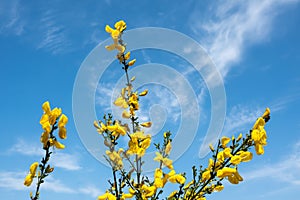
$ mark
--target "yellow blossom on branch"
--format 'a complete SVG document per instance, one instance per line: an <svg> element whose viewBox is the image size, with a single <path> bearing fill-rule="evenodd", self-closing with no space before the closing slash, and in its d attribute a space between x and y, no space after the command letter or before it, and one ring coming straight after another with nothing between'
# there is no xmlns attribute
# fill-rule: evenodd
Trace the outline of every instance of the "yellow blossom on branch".
<svg viewBox="0 0 300 200"><path fill-rule="evenodd" d="M30 186L33 181L34 176L35 178L37 168L39 164L38 162L33 162L35 163L31 164L30 168L29 173L25 178L24 183L25 186Z"/></svg>
<svg viewBox="0 0 300 200"><path fill-rule="evenodd" d="M113 44L105 47L109 50L118 49L117 57L126 75L126 85L121 90L120 95L113 103L122 109L122 117L132 124L121 124L121 121L115 120L109 115L109 119L104 116L104 121L95 121L94 125L99 133L103 136L105 146L109 148L106 152L106 158L112 167L113 175L113 181L110 181L111 187L104 195L98 197L98 199L111 199L122 200L132 198L139 200L154 199L160 199L163 189L167 183L175 183L179 184L179 189L172 192L167 198L170 200L206 200L206 195L224 190L223 180L227 180L233 184L237 184L244 180L237 170L241 163L251 161L253 156L251 149L253 146L258 155L263 154L266 143L266 132L264 128L265 124L270 118L270 109L267 108L263 114L255 123L249 134L244 134L240 133L237 137L222 137L215 146L210 145L212 156L208 161L208 167L199 166L199 170L193 165L193 179L186 184L186 180L185 173L178 173L174 170L173 161L169 158L172 146L171 132L164 132L163 137L163 143L155 143L154 145L157 150L154 160L159 162L152 179L142 174L142 169L144 162L143 157L146 151L151 146L151 135L143 132L143 127L149 127L153 124L150 122L139 123L138 119L138 111L140 107L139 97L149 94L147 89L139 93L134 89L132 83L135 79L135 77L130 78L128 72L129 66L135 65L136 59L132 58L131 52L126 52L126 47L123 42L122 37L123 32L126 28L126 23L121 20L115 24L114 29L107 25L105 29L113 39ZM128 136L128 145L126 148L117 150L118 140L120 135ZM45 134L44 139L49 133L49 123L51 131L51 122L46 117L43 124ZM127 160L131 167L129 171L123 170L123 161ZM168 168L169 172L162 171L164 166ZM52 110L45 105L45 110ZM137 176L135 178L131 177L133 173ZM125 193L125 189L130 192Z"/></svg>

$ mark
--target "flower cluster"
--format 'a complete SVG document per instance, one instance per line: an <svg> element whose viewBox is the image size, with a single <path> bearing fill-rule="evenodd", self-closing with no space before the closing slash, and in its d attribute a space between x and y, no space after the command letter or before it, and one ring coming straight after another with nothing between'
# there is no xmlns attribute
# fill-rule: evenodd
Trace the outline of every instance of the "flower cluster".
<svg viewBox="0 0 300 200"><path fill-rule="evenodd" d="M45 155L42 159L40 165L38 162L34 162L30 167L29 174L25 177L24 184L26 186L30 186L32 183L34 178L37 178L37 187L34 197L31 192L30 195L31 199L36 200L39 198L39 193L40 185L44 182L44 178L48 176L49 174L53 172L54 168L47 164L49 160L52 153L51 148L64 149L66 145L64 145L57 140L57 136L54 135L54 131L58 129L58 137L61 139L66 139L67 135L66 125L68 121L67 115L62 114L62 109L58 108L51 109L49 101L43 103L42 108L44 112L40 120L40 123L42 127L43 131L42 136L41 134L40 140L43 145L43 149L45 150ZM37 169L38 172L36 176Z"/></svg>
<svg viewBox="0 0 300 200"><path fill-rule="evenodd" d="M41 136L41 143L43 143L45 149L48 145L50 146L54 146L58 149L64 149L65 147L64 145L59 142L53 134L53 131L58 128L59 130L58 134L59 138L64 139L66 139L66 130L65 125L67 124L68 120L69 119L65 116L67 115L62 114L62 110L59 108L55 108L51 110L49 102L47 100L42 106L44 113L40 119L40 123L44 131ZM56 127L57 121L58 119L58 124Z"/></svg>
<svg viewBox="0 0 300 200"><path fill-rule="evenodd" d="M225 179L229 181L232 184L237 184L244 180L238 171L238 166L243 162L248 162L252 160L253 155L250 151L251 147L255 147L257 156L264 153L258 150L257 145L263 145L257 141L257 138L253 139L254 130L257 130L258 126L263 133L263 144L266 144L266 132L262 131L266 122L270 119L270 110L268 107L265 112L262 116L258 118L255 124L250 132L244 136L241 134L236 138L222 137L219 141L216 150L210 144L210 148L213 154L209 160L207 168L203 169L200 168L200 175L198 179L196 179L197 170L193 168L194 177L193 184L189 185L189 187L185 187L184 195L184 199L195 199L199 198L205 199L205 195L215 191L219 191L223 190L224 186L221 182Z"/></svg>
<svg viewBox="0 0 300 200"><path fill-rule="evenodd" d="M114 120L110 114L104 115L103 120L95 121L94 125L99 133L103 136L105 146L109 148L106 152L106 159L112 167L113 175L113 181L109 181L110 187L105 194L98 197L98 200L122 200L133 198L138 200L157 199L163 193L163 189L167 183L174 183L179 185L179 189L172 192L166 199L171 200L177 200L181 199L188 200L205 200L207 194L221 191L224 187L222 181L227 180L233 184L237 184L243 180L238 171L239 164L252 160L253 155L250 148L255 146L256 154L259 155L265 153L263 148L266 144L266 132L264 128L265 123L270 119L270 110L268 107L265 113L257 119L252 129L248 134L239 134L237 138L221 137L215 149L211 144L212 158L209 159L208 166L204 169L201 165L198 170L194 165L192 169L193 175L193 179L187 183L185 173L177 173L174 168L173 163L169 156L172 148L171 132L165 132L162 145L161 143L154 144L157 150L154 160L158 162L158 166L154 171L153 178L150 179L142 174L142 159L151 144L151 134L145 134L144 128L151 127L151 122L139 123L136 111L140 108L139 103L140 97L147 95L148 89L141 92L135 91L132 84L136 77L129 78L128 71L129 67L134 65L136 59L129 61L131 52L126 52L126 47L123 42L122 35L127 26L125 22L121 20L115 23L114 29L107 25L105 29L111 36L114 43L106 47L107 50L117 50L117 58L123 66L127 81L125 87L121 89L120 94L113 104L122 109L122 117L130 121L130 125L121 123L121 120ZM117 147L120 136L127 136L129 139L127 147L121 148ZM126 160L130 164L131 168L128 172L123 168L123 164ZM135 173L135 178L131 175Z"/></svg>
<svg viewBox="0 0 300 200"><path fill-rule="evenodd" d="M152 122L148 121L144 122L140 122L138 116L138 112L140 108L140 98L148 95L148 90L138 91L134 89L133 84L135 77L129 78L128 69L135 64L136 59L130 60L131 52L126 52L126 46L123 42L122 35L127 26L122 19L115 24L113 29L108 25L104 28L110 35L114 43L105 47L108 51L117 50L118 52L116 57L122 65L126 78L126 85L121 89L120 94L114 102L114 105L122 109L122 119L130 123L124 123L120 120L114 119L111 114L104 115L103 119L94 121L94 125L107 149L104 156L111 167L113 175L113 180L109 180L110 186L106 192L98 197L98 200L123 200L135 198L137 200L155 200L160 199L160 195L164 194L163 190L168 183L177 184L178 189L171 192L165 199L170 200L206 200L206 196L214 192L219 192L223 190L224 186L223 182L227 180L230 184L237 184L244 180L238 170L241 164L252 160L254 149L257 155L264 155L264 148L267 143L267 137L265 125L270 119L270 110L269 108L257 119L249 133L243 134L230 138L225 136L220 139L215 147L212 145L209 146L212 155L208 162L207 167L200 166L199 168L192 166L192 180L187 182L187 178L186 173L177 173L170 157L172 146L171 131L163 132L163 143L155 143L156 155L153 160L158 163L154 171L153 176L145 176L142 172L144 155L150 146L152 141L151 134L147 133L147 128L151 127ZM39 189L44 180L55 169L48 164L53 149L64 149L66 146L59 142L58 139L66 139L67 135L66 125L68 121L67 116L63 114L60 108L51 109L49 102L45 102L42 106L43 112L40 122L43 132L40 138L45 154L40 163L34 162L30 167L29 172L26 176L24 182L24 186L30 186L35 178L37 178L37 185L35 194L30 194L31 200L35 200L39 199ZM126 147L119 147L121 137L128 137L128 142ZM130 169L126 170L124 167L124 162L128 162ZM55 136L55 130L59 131Z"/></svg>

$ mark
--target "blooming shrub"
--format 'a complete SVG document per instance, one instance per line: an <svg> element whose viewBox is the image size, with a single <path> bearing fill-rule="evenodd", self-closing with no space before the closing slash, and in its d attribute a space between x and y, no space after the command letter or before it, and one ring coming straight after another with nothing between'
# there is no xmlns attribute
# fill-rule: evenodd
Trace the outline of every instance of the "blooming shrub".
<svg viewBox="0 0 300 200"><path fill-rule="evenodd" d="M111 167L113 176L113 180L109 181L110 185L106 192L98 197L98 200L123 200L128 199L145 200L149 199L154 200L159 199L163 199L163 188L169 183L178 185L178 189L170 193L166 198L169 200L205 200L207 195L216 192L221 192L224 188L223 182L228 181L232 184L237 184L244 180L238 170L239 164L251 161L253 156L251 149L254 147L256 154L260 155L264 154L264 146L268 143L266 142L267 136L264 127L270 118L270 111L269 107L257 120L248 134L240 134L236 137L222 137L215 148L211 145L209 146L212 154L206 166L192 167L192 179L187 181L185 172L180 173L175 170L173 163L169 156L172 149L172 135L169 131L164 133L162 143L153 144L156 149L156 156L152 159L158 163L158 167L153 169L154 173L152 177L145 176L142 172L143 162L143 157L152 143L151 134L146 134L145 130L151 126L152 122L139 122L136 112L140 108L139 103L140 99L147 95L148 90L138 91L134 89L133 84L135 77L129 78L128 70L135 64L136 59L131 59L131 53L126 51L126 46L122 39L122 35L126 28L126 24L123 20L116 22L113 29L108 25L104 28L110 35L114 43L105 48L110 51L115 50L118 52L116 56L119 61L126 76L126 82L120 93L119 97L114 101L115 106L123 108L122 117L130 121L129 125L121 122L121 120L116 119L110 114L104 115L103 120L98 120L94 121L94 125L97 131L103 138L104 144L107 148L104 156ZM51 152L51 148L61 149L65 147L59 142L53 132L58 128L58 136L62 139L66 139L66 132L65 125L69 119L63 114L61 114L61 109L55 108L51 110L48 101L42 105L44 112L40 122L44 131L41 138L45 155L40 164L36 162L31 165L29 174L25 178L24 185L30 186L34 178L38 178L36 192L34 196L31 193L31 199L35 200L39 198L39 191L40 185L44 182L44 178L52 172L54 168L47 165ZM118 141L123 137L128 137L128 145L121 148ZM128 162L130 166L129 170L124 169L124 162ZM38 168L38 175L35 174Z"/></svg>

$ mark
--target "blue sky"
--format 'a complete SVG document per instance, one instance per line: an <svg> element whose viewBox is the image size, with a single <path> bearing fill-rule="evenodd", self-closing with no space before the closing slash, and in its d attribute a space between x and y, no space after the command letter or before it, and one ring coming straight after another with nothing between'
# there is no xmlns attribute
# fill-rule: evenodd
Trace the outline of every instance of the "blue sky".
<svg viewBox="0 0 300 200"><path fill-rule="evenodd" d="M41 198L45 200L57 198L74 199L94 199L103 192L108 185L107 180L110 176L110 170L93 156L82 143L73 119L72 100L74 84L82 62L97 45L107 39L109 35L103 30L106 24L113 25L117 20L125 19L128 29L147 27L160 27L172 29L189 36L203 46L223 78L226 95L226 117L222 135L231 135L247 131L255 120L267 106L272 110L271 121L267 124L268 142L264 156L255 156L252 162L241 165L240 172L245 181L238 185L225 184L225 190L207 197L207 199L278 199L294 199L300 193L300 138L299 134L300 122L298 115L300 108L299 102L300 98L300 40L299 35L300 5L298 0L206 1L141 1L98 1L76 2L68 0L64 1L2 1L0 3L0 84L1 90L0 163L0 192L3 199L29 199L29 191L35 189L23 187L23 180L31 163L40 160L43 152L39 141L41 130L39 120L42 113L41 104L48 99L53 107L61 107L69 119L68 128L68 137L65 142L66 150L56 151L51 162L56 167L55 171L42 187ZM206 164L209 155L202 159L198 158L198 151L208 126L211 115L211 103L210 94L203 79L189 63L175 55L162 51L144 49L131 53L137 60L136 66L152 63L158 63L170 66L187 80L195 94L200 114L197 135L187 150L175 163L176 171L190 171L192 165ZM139 88L149 88L150 92L142 101L140 119L158 121L151 130L155 141L159 140L162 130L171 130L175 136L180 123L182 111L177 100L182 97L184 90L180 81L169 80L172 85L176 84L178 92L174 93L166 88L150 83ZM96 113L98 117L112 108L110 96L122 74L117 62L113 62L106 70L96 86L95 101ZM99 146L103 145L99 136ZM160 104L157 110L155 104Z"/></svg>

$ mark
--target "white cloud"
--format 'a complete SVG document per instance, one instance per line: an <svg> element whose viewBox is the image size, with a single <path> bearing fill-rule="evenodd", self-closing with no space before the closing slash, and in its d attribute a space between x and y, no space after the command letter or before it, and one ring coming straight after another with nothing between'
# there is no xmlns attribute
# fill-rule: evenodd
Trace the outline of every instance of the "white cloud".
<svg viewBox="0 0 300 200"><path fill-rule="evenodd" d="M78 157L79 156L70 154L58 152L56 153L54 153L52 162L55 167L63 168L64 169L74 171L72 170L77 170L81 169L81 166L80 166Z"/></svg>
<svg viewBox="0 0 300 200"><path fill-rule="evenodd" d="M50 10L47 10L43 15L40 21L40 27L42 34L42 39L37 46L37 49L45 49L53 53L54 54L60 53L68 50L70 43L66 35L65 27L61 25L58 24L56 18L58 17L54 11Z"/></svg>
<svg viewBox="0 0 300 200"><path fill-rule="evenodd" d="M26 173L14 172L0 172L0 188L6 188L16 190L25 190L26 188L23 184Z"/></svg>
<svg viewBox="0 0 300 200"><path fill-rule="evenodd" d="M264 112L264 109L258 108L252 108L248 106L237 105L232 107L229 113L226 118L225 123L223 130L223 135L228 135L230 136L239 134L241 132L236 132L239 131L243 130L247 128L246 130L250 130L252 127L251 125L255 122L258 117ZM250 127L245 127L248 126Z"/></svg>
<svg viewBox="0 0 300 200"><path fill-rule="evenodd" d="M36 178L33 183L30 187L26 187L23 185L24 179L26 175L26 172L23 173L19 172L9 172L5 171L7 172L0 172L0 188L5 188L13 190L28 190L28 189L32 190L35 188L35 184ZM53 178L53 177L50 176L45 179L45 183L43 184L42 185L43 190L54 191L52 192L69 193L76 193L76 190L69 187L64 184L59 180Z"/></svg>
<svg viewBox="0 0 300 200"><path fill-rule="evenodd" d="M77 170L81 169L81 167L79 163L79 159L78 156L79 155L60 152L58 151L60 150L56 150L52 153L50 161L56 167L62 168L64 169L74 171L72 170ZM44 156L44 149L43 151L41 145L35 144L29 143L31 142L26 142L25 140L19 139L8 151L8 153L17 153L28 156L40 156L40 157Z"/></svg>
<svg viewBox="0 0 300 200"><path fill-rule="evenodd" d="M84 194L88 194L88 195L93 197L95 198L100 195L104 193L99 189L96 187L92 185L86 185L88 186L83 186L83 187L79 189L79 192Z"/></svg>
<svg viewBox="0 0 300 200"><path fill-rule="evenodd" d="M110 110L111 100L115 98L112 98L114 86L112 83L100 83L102 84L97 87L96 96L96 101L95 99L96 104L104 108L105 109Z"/></svg>
<svg viewBox="0 0 300 200"><path fill-rule="evenodd" d="M271 111L274 112L280 111L286 108L288 104L292 103L298 99L300 98L300 95L298 94L294 95L292 95L284 97L282 97L278 99L275 100L270 106Z"/></svg>
<svg viewBox="0 0 300 200"><path fill-rule="evenodd" d="M5 2L1 2L0 11L0 22L1 20L0 29L0 33L5 33L3 34L10 33L11 33L18 36L22 34L24 32L24 28L25 24L24 19L22 19L21 15L21 11L22 9L20 5L20 2L16 0L11 0L13 1Z"/></svg>
<svg viewBox="0 0 300 200"><path fill-rule="evenodd" d="M255 169L252 171L243 173L244 177L249 180L254 179L265 178L276 179L277 181L281 181L291 185L296 185L300 186L300 141L298 141L294 146L292 150L289 154L289 156L287 156L283 159L276 163L268 164L270 165L260 166L259 168Z"/></svg>
<svg viewBox="0 0 300 200"><path fill-rule="evenodd" d="M249 0L247 1L218 1L218 3L214 4L212 9L210 10L213 14L210 19L204 22L199 22L199 18L197 13L191 14L192 18L190 22L192 30L198 35L199 30L204 30L207 34L206 36L201 38L201 42L209 52L221 73L225 77L229 71L233 64L241 60L243 51L248 45L266 40L270 37L270 32L273 28L273 22L277 14L285 8L284 6L300 1L297 0L278 0L274 1L270 0Z"/></svg>
<svg viewBox="0 0 300 200"><path fill-rule="evenodd" d="M19 138L18 140L9 150L10 153L19 153L23 155L30 156L43 156L44 154L44 153L41 147L43 146L39 145L32 145L32 144L27 142L24 140Z"/></svg>
<svg viewBox="0 0 300 200"><path fill-rule="evenodd" d="M61 180L56 179L52 178L54 177L48 176L46 180L45 178L45 183L42 185L43 189L59 193L77 193L77 190L70 187L63 183L62 182Z"/></svg>
<svg viewBox="0 0 300 200"><path fill-rule="evenodd" d="M75 189L74 186L71 187L67 185L60 180L56 179L51 176L48 176L45 180L45 184L44 182L41 186L42 190L54 192L58 193L79 194L85 194L94 198L104 193L95 186L90 184L84 185L80 185L80 189ZM22 191L27 190L34 191L35 189L35 184L36 178L33 182L30 187L27 187L23 185L24 179L26 175L26 172L22 172L4 171L5 172L0 172L0 188L4 188L15 191L15 190Z"/></svg>

